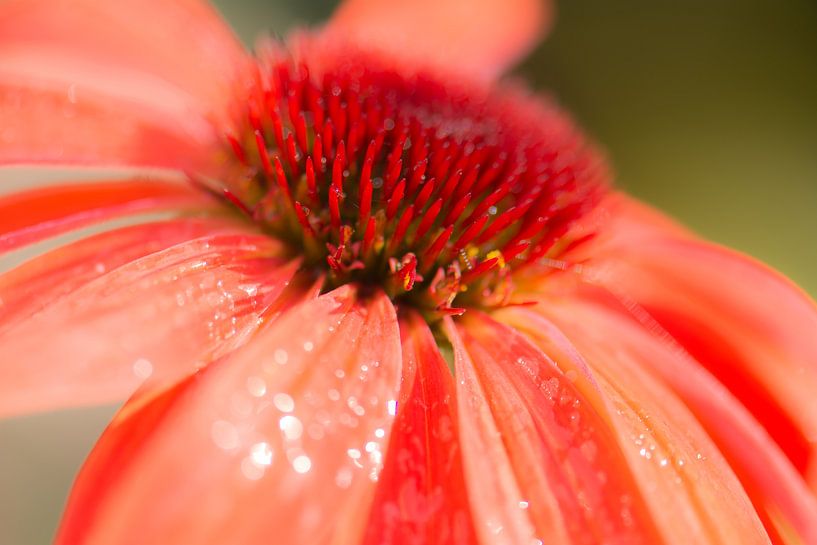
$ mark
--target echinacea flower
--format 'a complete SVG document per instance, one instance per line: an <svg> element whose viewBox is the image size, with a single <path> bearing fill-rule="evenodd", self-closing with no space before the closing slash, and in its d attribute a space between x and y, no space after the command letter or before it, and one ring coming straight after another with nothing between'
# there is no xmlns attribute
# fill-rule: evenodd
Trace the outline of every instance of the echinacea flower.
<svg viewBox="0 0 817 545"><path fill-rule="evenodd" d="M0 195L0 253L20 263L0 276L0 415L126 400L77 477L56 541L60 544L330 543L335 544L690 544L817 543L817 307L797 288L759 263L701 240L658 213L612 189L602 160L560 109L496 77L531 45L549 19L546 7L533 0L347 0L324 29L263 43L250 56L211 9L197 0L9 0L0 4L0 163L116 167L121 176L48 185Z"/></svg>

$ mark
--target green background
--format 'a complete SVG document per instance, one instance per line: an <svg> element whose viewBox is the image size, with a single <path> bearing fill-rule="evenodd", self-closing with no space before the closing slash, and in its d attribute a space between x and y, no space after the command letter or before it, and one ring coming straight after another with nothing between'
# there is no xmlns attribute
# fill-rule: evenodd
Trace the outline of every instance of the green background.
<svg viewBox="0 0 817 545"><path fill-rule="evenodd" d="M817 3L810 1L647 1L573 0L561 3L554 32L514 73L542 92L552 94L606 151L614 167L618 186L663 209L707 237L749 253L783 271L812 293L817 293L817 55ZM49 542L74 474L115 408L109 407L19 418L0 423L0 545L30 545ZM250 0L218 0L217 5L248 45L262 32L284 35L292 26L318 23L331 13L333 2L294 2Z"/></svg>

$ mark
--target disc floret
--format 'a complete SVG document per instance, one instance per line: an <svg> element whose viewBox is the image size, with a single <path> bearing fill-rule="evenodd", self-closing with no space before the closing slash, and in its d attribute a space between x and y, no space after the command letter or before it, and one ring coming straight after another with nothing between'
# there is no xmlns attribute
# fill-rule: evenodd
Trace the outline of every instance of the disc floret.
<svg viewBox="0 0 817 545"><path fill-rule="evenodd" d="M288 242L302 255L305 266L323 270L326 288L350 282L380 286L394 299L409 302L430 312L459 313L466 306L502 305L510 292L510 271L554 253L569 227L596 203L604 187L601 165L564 117L554 109L515 91L492 94L418 74L406 77L364 58L349 58L312 71L309 61L276 51L260 63L235 133L225 136L231 154L242 167L220 188L225 198L276 237Z"/></svg>

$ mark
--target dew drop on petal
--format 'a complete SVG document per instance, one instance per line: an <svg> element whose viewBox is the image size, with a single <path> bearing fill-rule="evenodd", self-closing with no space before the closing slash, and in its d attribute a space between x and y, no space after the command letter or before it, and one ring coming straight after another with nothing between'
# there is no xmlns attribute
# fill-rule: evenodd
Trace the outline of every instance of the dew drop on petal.
<svg viewBox="0 0 817 545"><path fill-rule="evenodd" d="M266 393L266 385L265 381L261 378L256 376L250 376L247 380L247 389L250 394L255 397L263 397Z"/></svg>
<svg viewBox="0 0 817 545"><path fill-rule="evenodd" d="M273 396L273 403L276 408L280 411L286 413L293 412L295 405L294 401L292 397L285 393L278 393Z"/></svg>
<svg viewBox="0 0 817 545"><path fill-rule="evenodd" d="M303 474L307 473L311 468L312 464L310 458L305 455L299 455L293 460L292 465L293 469L298 473Z"/></svg>
<svg viewBox="0 0 817 545"><path fill-rule="evenodd" d="M288 415L281 418L279 422L279 426L286 439L291 441L298 440L301 436L303 432L303 426L300 420L294 416Z"/></svg>
<svg viewBox="0 0 817 545"><path fill-rule="evenodd" d="M147 379L152 375L153 371L153 367L150 361L144 358L140 358L134 361L132 368L134 375L139 378L143 379Z"/></svg>
<svg viewBox="0 0 817 545"><path fill-rule="evenodd" d="M250 457L255 464L259 466L270 466L273 460L273 452L267 442L260 442L253 445L250 450Z"/></svg>
<svg viewBox="0 0 817 545"><path fill-rule="evenodd" d="M224 420L216 420L211 427L211 438L218 447L224 450L232 450L238 447L239 441L238 431L233 424Z"/></svg>

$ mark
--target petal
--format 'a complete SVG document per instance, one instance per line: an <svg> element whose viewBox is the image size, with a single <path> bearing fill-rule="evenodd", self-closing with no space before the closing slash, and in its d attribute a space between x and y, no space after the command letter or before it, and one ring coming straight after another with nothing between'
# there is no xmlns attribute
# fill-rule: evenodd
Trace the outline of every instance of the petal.
<svg viewBox="0 0 817 545"><path fill-rule="evenodd" d="M446 324L446 333L453 346L454 364L457 387L458 418L462 447L465 476L472 507L472 515L480 543L501 545L533 542L536 530L528 514L518 505L526 499L521 490L507 451L502 444L501 437L471 360L464 348L455 326L449 319Z"/></svg>
<svg viewBox="0 0 817 545"><path fill-rule="evenodd" d="M205 209L213 207L213 201L205 194L186 184L144 179L90 182L47 187L0 196L0 254L33 242L93 223L140 212L152 212L183 208Z"/></svg>
<svg viewBox="0 0 817 545"><path fill-rule="evenodd" d="M65 245L29 260L0 276L0 331L9 328L15 323L28 318L59 299L70 294L85 284L135 260L184 242L203 237L230 227L229 223L213 219L195 219L183 218L136 225L117 229L81 239L76 242Z"/></svg>
<svg viewBox="0 0 817 545"><path fill-rule="evenodd" d="M44 306L35 298L10 311L15 320L3 323L0 332L0 414L100 403L123 399L147 377L159 383L185 374L245 341L247 336L257 328L260 317L287 285L298 264L286 264L278 244L263 236L245 234L233 228L181 243L137 259L98 276ZM106 268L106 256L90 256L95 269L98 257ZM149 236L152 230L144 229L136 235ZM151 244L143 238L139 242L143 248ZM121 260L113 254L112 264Z"/></svg>
<svg viewBox="0 0 817 545"><path fill-rule="evenodd" d="M433 543L437 545L474 543L475 539L463 474L457 421L454 379L437 347L431 331L417 314L401 319L400 326L403 349L403 373L400 404L367 526L364 543L370 545L407 545L421 543Z"/></svg>
<svg viewBox="0 0 817 545"><path fill-rule="evenodd" d="M229 29L206 3L195 0L129 0L114 3L97 0L83 0L56 3L48 0L11 0L0 4L0 159L0 163L41 162L96 164L138 164L187 168L200 165L217 135L209 122L224 115L237 78L248 61Z"/></svg>
<svg viewBox="0 0 817 545"><path fill-rule="evenodd" d="M555 360L568 376L585 377L576 383L587 395L596 410L605 414L656 524L665 543L769 543L766 533L750 501L737 478L700 424L674 393L647 371L640 352L622 345L612 331L593 329L594 323L581 322L581 317L569 314L572 307L541 303L535 310L519 308L502 312L500 318L526 334Z"/></svg>
<svg viewBox="0 0 817 545"><path fill-rule="evenodd" d="M399 331L394 307L382 293L360 301L350 288L342 288L284 312L245 347L164 395L126 406L100 440L77 479L56 543L111 543L259 544L274 541L282 543L357 543L362 534L392 422L401 366Z"/></svg>
<svg viewBox="0 0 817 545"><path fill-rule="evenodd" d="M620 247L614 257L598 263L592 281L605 287L616 297L667 332L734 394L766 429L802 473L817 472L817 361L817 306L800 290L784 278L757 262L726 249L693 240L658 239Z"/></svg>
<svg viewBox="0 0 817 545"><path fill-rule="evenodd" d="M113 3L102 0L74 0L70 2L54 2L50 0L8 0L0 7L0 57L4 60L2 73L7 71L59 79L67 83L111 77L105 70L120 68L168 82L210 108L222 105L230 93L232 80L247 59L242 47L228 26L205 0L123 0ZM88 61L87 70L67 74L64 70L65 62Z"/></svg>
<svg viewBox="0 0 817 545"><path fill-rule="evenodd" d="M47 85L21 84L16 77L11 81L4 81L0 73L0 164L32 164L36 163L82 165L141 165L199 171L212 171L217 160L214 149L217 135L213 127L197 114L189 112L188 105L160 106L129 99L113 97L87 86L58 82ZM148 96L168 94L145 91Z"/></svg>
<svg viewBox="0 0 817 545"><path fill-rule="evenodd" d="M594 303L583 302L576 298L551 311L554 315L558 315L565 331L575 331L574 337L584 337L588 341L616 346L612 350L634 354L642 367L658 377L680 396L704 427L724 454L739 478L769 530L784 535L798 533L802 543L817 542L817 499L811 494L802 478L781 451L750 414L716 379L669 340L622 317L621 313ZM539 319L526 312L516 318L531 324L530 328L535 328Z"/></svg>
<svg viewBox="0 0 817 545"><path fill-rule="evenodd" d="M344 0L327 27L328 34L384 53L411 66L430 66L448 73L463 74L484 79L493 79L532 48L549 25L551 4L542 0Z"/></svg>
<svg viewBox="0 0 817 545"><path fill-rule="evenodd" d="M660 542L658 536L614 435L601 415L595 411L586 398L552 361L518 333L477 312L469 312L458 328L460 340L454 340L460 377L472 391L485 393L481 401L489 408L507 453L522 500L504 508L517 509L528 518L540 543L591 544L602 542L635 544ZM488 510L483 503L487 497L478 484L479 478L472 474L468 485L474 483L472 499L478 512ZM481 451L468 450L465 458L481 456ZM496 527L505 527L504 520L494 520ZM483 536L485 543L491 543L490 538Z"/></svg>

